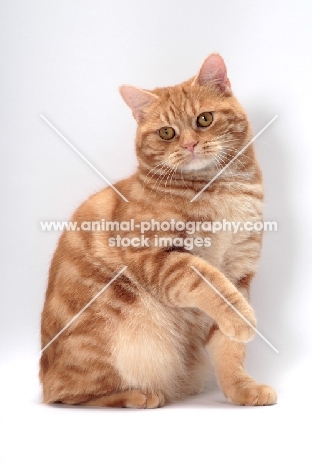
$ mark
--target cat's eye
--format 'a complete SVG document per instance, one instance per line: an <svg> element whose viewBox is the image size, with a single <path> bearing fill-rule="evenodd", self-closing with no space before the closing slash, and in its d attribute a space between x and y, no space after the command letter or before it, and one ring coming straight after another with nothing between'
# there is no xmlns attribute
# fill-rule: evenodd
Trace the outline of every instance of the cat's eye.
<svg viewBox="0 0 312 468"><path fill-rule="evenodd" d="M202 127L204 128L210 126L213 120L213 114L210 112L203 112L197 117L197 121L196 122L198 127Z"/></svg>
<svg viewBox="0 0 312 468"><path fill-rule="evenodd" d="M174 138L175 134L175 130L171 127L161 127L158 132L160 137L165 140L170 140Z"/></svg>

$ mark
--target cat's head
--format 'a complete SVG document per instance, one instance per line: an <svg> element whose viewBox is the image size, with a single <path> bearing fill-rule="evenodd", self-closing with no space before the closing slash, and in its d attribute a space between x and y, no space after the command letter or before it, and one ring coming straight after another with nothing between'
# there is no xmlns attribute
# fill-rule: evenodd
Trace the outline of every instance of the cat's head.
<svg viewBox="0 0 312 468"><path fill-rule="evenodd" d="M245 113L233 95L225 64L221 56L217 54L212 54L206 58L198 74L189 80L173 87L158 88L150 91L126 85L120 87L121 96L130 108L138 124L136 142L136 149L140 165L146 168L161 167L168 167L177 168L184 173L199 172L226 164L247 139L249 131L248 121Z"/></svg>

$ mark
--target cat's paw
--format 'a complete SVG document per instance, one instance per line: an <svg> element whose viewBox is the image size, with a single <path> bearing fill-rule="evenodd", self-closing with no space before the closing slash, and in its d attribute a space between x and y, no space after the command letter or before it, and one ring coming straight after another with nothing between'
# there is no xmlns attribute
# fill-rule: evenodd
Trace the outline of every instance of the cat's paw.
<svg viewBox="0 0 312 468"><path fill-rule="evenodd" d="M162 392L153 393L147 393L146 397L146 404L145 408L152 409L152 408L156 408L164 406L165 402L165 398Z"/></svg>
<svg viewBox="0 0 312 468"><path fill-rule="evenodd" d="M145 393L138 390L133 390L131 396L127 400L124 405L124 406L128 408L149 409L161 407L165 404L165 400L164 396L162 392L149 392Z"/></svg>
<svg viewBox="0 0 312 468"><path fill-rule="evenodd" d="M218 322L219 327L222 332L231 339L242 342L247 342L253 339L255 334L256 320L253 310L251 307L243 297L244 296L239 295L233 303L234 309L228 305L225 311L221 315Z"/></svg>
<svg viewBox="0 0 312 468"><path fill-rule="evenodd" d="M237 405L248 406L261 406L272 405L277 402L277 394L273 388L267 385L261 385L254 382L249 384L237 385L235 388L227 398L229 402Z"/></svg>

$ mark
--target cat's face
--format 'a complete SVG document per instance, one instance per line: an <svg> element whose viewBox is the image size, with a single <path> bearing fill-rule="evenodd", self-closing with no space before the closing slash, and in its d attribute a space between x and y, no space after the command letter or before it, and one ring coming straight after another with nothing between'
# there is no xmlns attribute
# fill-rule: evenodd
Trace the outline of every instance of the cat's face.
<svg viewBox="0 0 312 468"><path fill-rule="evenodd" d="M189 81L173 87L158 88L151 92L127 86L121 87L121 93L126 102L131 108L138 123L136 145L138 158L141 165L147 168L157 167L161 170L169 167L184 172L202 172L214 168L219 169L227 163L236 153L246 139L248 132L248 120L243 110L231 93L224 63L220 56L213 55L207 58L197 76Z"/></svg>
<svg viewBox="0 0 312 468"><path fill-rule="evenodd" d="M177 167L184 172L197 171L214 166L234 155L235 149L241 147L241 142L246 138L247 121L243 112L232 97L223 96L214 89L209 87L193 86L189 83L154 91L159 97L158 102L150 106L146 111L143 119L138 123L137 140L137 152L140 162L152 167L162 162L168 166Z"/></svg>

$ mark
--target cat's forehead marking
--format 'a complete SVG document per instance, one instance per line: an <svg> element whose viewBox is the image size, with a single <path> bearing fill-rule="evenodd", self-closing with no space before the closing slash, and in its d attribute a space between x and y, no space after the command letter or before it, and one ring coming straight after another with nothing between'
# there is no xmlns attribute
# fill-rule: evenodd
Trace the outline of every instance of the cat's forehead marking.
<svg viewBox="0 0 312 468"><path fill-rule="evenodd" d="M163 95L159 107L159 116L164 124L176 124L178 123L188 125L192 119L196 116L200 108L200 103L197 97L198 93L195 93L191 88L187 89L180 85L180 86L167 89Z"/></svg>

